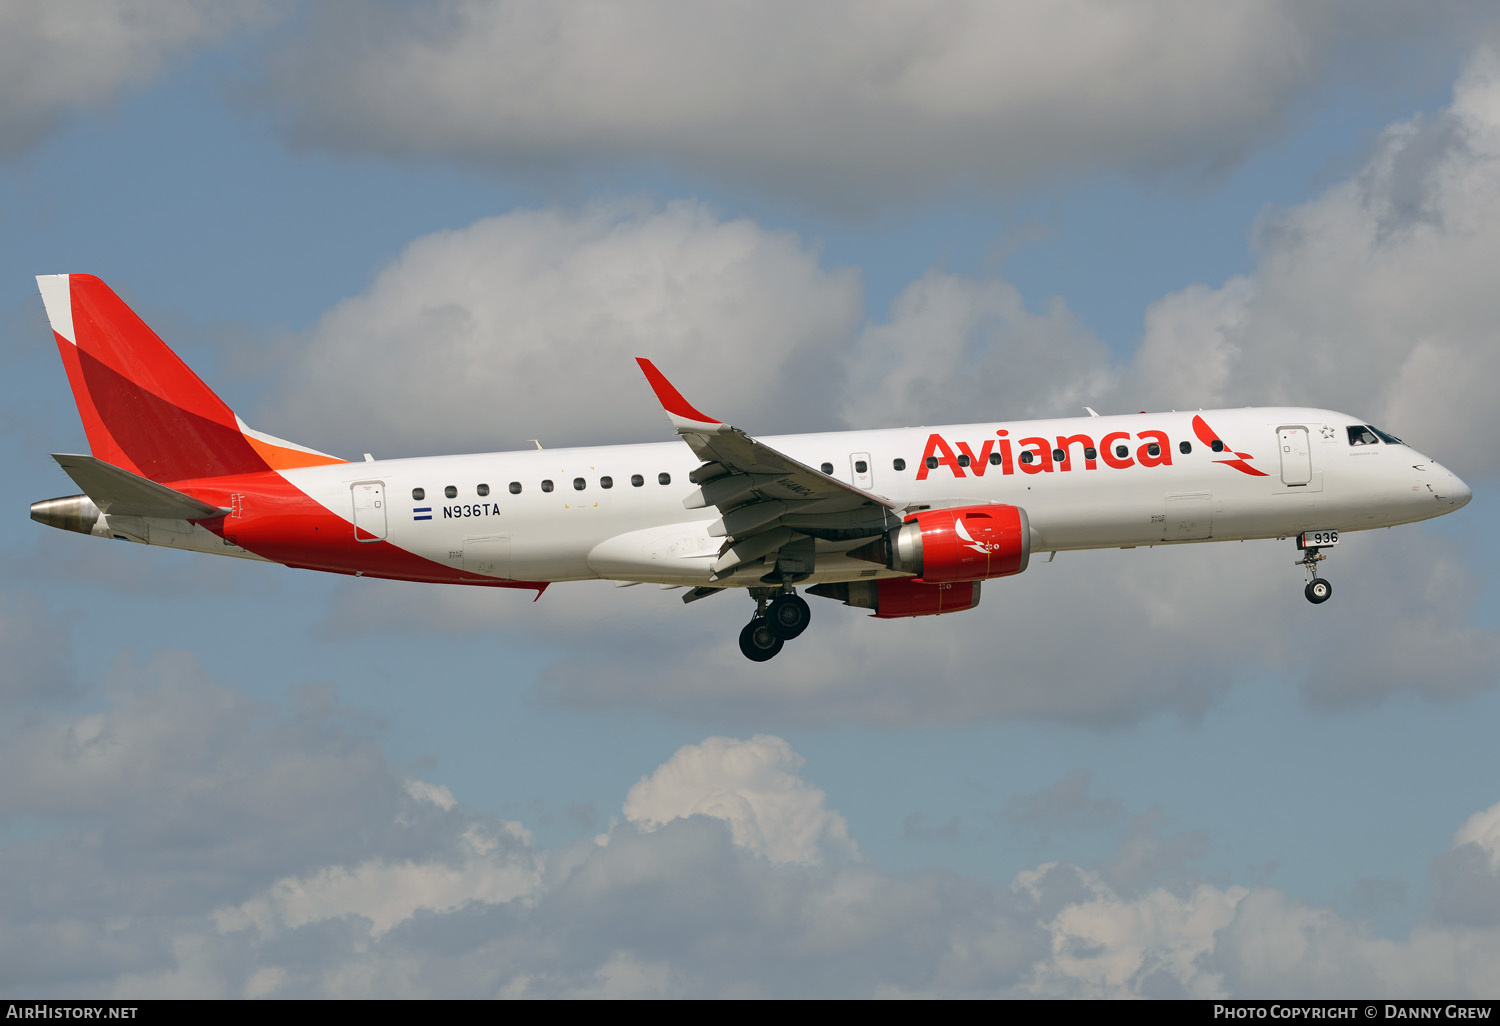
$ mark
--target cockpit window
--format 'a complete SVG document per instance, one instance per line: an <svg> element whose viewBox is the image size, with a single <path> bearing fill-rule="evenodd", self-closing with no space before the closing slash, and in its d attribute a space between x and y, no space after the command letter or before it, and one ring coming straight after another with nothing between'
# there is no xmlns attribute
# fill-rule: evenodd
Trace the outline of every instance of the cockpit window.
<svg viewBox="0 0 1500 1026"><path fill-rule="evenodd" d="M1388 444L1403 445L1402 440L1371 425L1365 426L1375 433L1381 440Z"/></svg>
<svg viewBox="0 0 1500 1026"><path fill-rule="evenodd" d="M1353 446L1374 445L1379 443L1379 439L1373 429L1367 426L1359 425L1351 425L1347 429L1349 444Z"/></svg>

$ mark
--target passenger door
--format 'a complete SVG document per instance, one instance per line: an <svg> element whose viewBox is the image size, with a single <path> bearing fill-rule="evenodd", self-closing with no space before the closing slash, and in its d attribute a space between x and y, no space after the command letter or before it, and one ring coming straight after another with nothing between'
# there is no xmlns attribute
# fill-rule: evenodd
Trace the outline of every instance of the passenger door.
<svg viewBox="0 0 1500 1026"><path fill-rule="evenodd" d="M1312 479L1312 473L1308 431L1306 427L1297 426L1278 428L1278 446L1281 456L1281 475L1283 484L1290 487L1307 485Z"/></svg>
<svg viewBox="0 0 1500 1026"><path fill-rule="evenodd" d="M381 481L356 482L351 487L355 536L358 541L367 543L384 540L387 535L387 521L384 497L384 487Z"/></svg>

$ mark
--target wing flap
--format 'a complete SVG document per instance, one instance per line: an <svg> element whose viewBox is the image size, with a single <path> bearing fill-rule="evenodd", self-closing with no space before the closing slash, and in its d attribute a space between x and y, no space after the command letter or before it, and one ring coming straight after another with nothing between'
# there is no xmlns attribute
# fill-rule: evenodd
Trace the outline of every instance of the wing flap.
<svg viewBox="0 0 1500 1026"><path fill-rule="evenodd" d="M225 515L229 509L212 505L91 456L72 454L53 454L54 459L86 495L106 514L151 517L173 520L203 520Z"/></svg>

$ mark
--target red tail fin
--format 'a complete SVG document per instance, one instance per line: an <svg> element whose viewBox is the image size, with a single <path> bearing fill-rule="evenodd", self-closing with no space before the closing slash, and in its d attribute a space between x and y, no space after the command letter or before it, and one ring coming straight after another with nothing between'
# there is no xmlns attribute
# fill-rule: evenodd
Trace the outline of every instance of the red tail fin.
<svg viewBox="0 0 1500 1026"><path fill-rule="evenodd" d="M94 457L159 482L237 474L340 461L336 458L251 432L208 386L202 382L118 296L96 277L78 274L38 276L38 283Z"/></svg>

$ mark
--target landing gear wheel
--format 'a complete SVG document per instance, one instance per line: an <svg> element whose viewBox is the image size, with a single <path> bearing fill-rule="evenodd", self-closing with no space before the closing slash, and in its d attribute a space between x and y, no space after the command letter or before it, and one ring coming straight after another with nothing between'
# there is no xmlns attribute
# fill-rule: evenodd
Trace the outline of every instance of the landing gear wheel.
<svg viewBox="0 0 1500 1026"><path fill-rule="evenodd" d="M744 655L753 661L763 662L772 658L781 651L785 641L772 630L767 618L757 616L750 621L742 631L739 638L740 647Z"/></svg>
<svg viewBox="0 0 1500 1026"><path fill-rule="evenodd" d="M796 594L786 594L771 602L766 614L766 621L773 632L782 640L793 640L805 631L810 622L810 610L806 601Z"/></svg>
<svg viewBox="0 0 1500 1026"><path fill-rule="evenodd" d="M1303 567L1308 580L1304 593L1309 602L1320 605L1332 596L1332 584L1325 579L1316 576L1317 564L1328 557L1321 553L1318 546L1312 546L1302 549L1302 539L1309 536L1305 534L1299 537L1298 546L1303 552L1302 558L1295 564ZM1326 532L1331 535L1333 542L1337 540L1337 532Z"/></svg>

